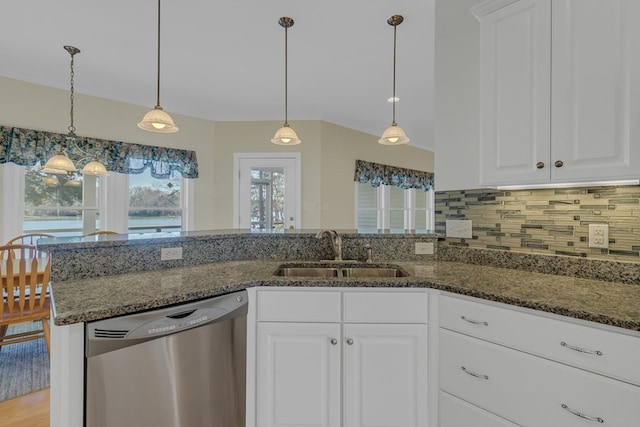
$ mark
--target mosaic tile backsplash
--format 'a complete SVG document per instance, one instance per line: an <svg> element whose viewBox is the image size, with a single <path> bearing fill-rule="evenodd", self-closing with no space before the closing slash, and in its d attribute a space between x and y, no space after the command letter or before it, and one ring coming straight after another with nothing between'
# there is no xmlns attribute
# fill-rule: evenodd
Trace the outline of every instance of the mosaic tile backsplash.
<svg viewBox="0 0 640 427"><path fill-rule="evenodd" d="M465 247L572 256L598 259L640 262L640 186L620 186L559 189L514 190L477 190L436 192L435 214L436 232L444 233L447 219L472 220L472 239L448 238L440 244ZM609 224L609 249L588 248L589 223Z"/></svg>

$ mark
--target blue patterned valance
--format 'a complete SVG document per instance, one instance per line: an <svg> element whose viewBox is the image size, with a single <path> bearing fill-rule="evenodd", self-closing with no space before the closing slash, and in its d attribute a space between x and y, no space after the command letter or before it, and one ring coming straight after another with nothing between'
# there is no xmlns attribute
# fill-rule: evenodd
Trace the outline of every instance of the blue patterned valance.
<svg viewBox="0 0 640 427"><path fill-rule="evenodd" d="M354 181L362 183L369 183L375 187L383 185L395 186L404 189L420 189L427 191L434 187L434 173L397 167L360 160L356 160L355 167L355 174Z"/></svg>
<svg viewBox="0 0 640 427"><path fill-rule="evenodd" d="M61 151L65 152L79 169L95 157L105 165L108 171L129 174L139 174L149 167L153 178L169 178L173 171L179 171L184 178L198 178L198 165L195 151L151 146L78 136L74 141L69 141L66 135L57 133L2 126L0 124L0 164L11 162L23 166L34 166L39 160L43 166L47 159Z"/></svg>

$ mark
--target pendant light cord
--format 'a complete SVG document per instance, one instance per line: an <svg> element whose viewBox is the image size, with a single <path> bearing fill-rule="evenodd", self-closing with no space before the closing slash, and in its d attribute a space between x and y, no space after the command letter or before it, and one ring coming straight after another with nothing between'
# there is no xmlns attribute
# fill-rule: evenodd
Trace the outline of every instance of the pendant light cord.
<svg viewBox="0 0 640 427"><path fill-rule="evenodd" d="M396 94L396 48L397 42L396 44L397 32L397 25L394 25L394 38L393 61L393 99L392 106L393 116L392 125L397 125L396 120L396 105L397 101Z"/></svg>
<svg viewBox="0 0 640 427"><path fill-rule="evenodd" d="M288 127L288 69L288 28L289 27L285 26L285 121L284 125Z"/></svg>
<svg viewBox="0 0 640 427"><path fill-rule="evenodd" d="M69 136L75 137L75 131L76 129L74 125L74 53L71 53L70 72L70 126L68 126Z"/></svg>
<svg viewBox="0 0 640 427"><path fill-rule="evenodd" d="M157 97L156 108L160 108L160 50L160 26L161 20L160 16L161 10L161 5L160 7L161 0L158 0L157 28Z"/></svg>

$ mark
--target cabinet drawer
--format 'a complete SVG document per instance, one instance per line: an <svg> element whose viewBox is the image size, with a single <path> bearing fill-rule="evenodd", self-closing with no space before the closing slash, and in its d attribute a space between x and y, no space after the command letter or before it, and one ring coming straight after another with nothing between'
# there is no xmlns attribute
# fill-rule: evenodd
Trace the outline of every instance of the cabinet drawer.
<svg viewBox="0 0 640 427"><path fill-rule="evenodd" d="M637 361L637 356L640 352L640 337L615 332L580 324L495 306L483 303L442 295L440 299L440 326L449 329L566 363L578 367L640 385L640 365Z"/></svg>
<svg viewBox="0 0 640 427"><path fill-rule="evenodd" d="M517 425L495 415L483 410L476 406L455 397L445 392L439 391L439 398L438 427L461 427L465 426L482 427L518 427Z"/></svg>
<svg viewBox="0 0 640 427"><path fill-rule="evenodd" d="M395 290L389 291L371 291L367 290L362 292L352 291L344 291L344 322L351 323L427 323L428 301L428 292L407 292Z"/></svg>
<svg viewBox="0 0 640 427"><path fill-rule="evenodd" d="M580 413L593 418L601 418L608 426L632 426L640 417L640 387L612 379L457 333L441 329L440 336L440 389L523 426L552 426L577 427L594 424L569 411Z"/></svg>
<svg viewBox="0 0 640 427"><path fill-rule="evenodd" d="M257 321L288 321L311 322L341 322L341 295L339 291L322 291L318 290L308 291L282 290L274 291L267 290L258 292L257 305Z"/></svg>

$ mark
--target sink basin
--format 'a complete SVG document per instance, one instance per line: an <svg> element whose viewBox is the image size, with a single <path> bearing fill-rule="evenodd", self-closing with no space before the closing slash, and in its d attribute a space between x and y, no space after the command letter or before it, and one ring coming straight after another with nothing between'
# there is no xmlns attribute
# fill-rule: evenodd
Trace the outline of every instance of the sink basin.
<svg viewBox="0 0 640 427"><path fill-rule="evenodd" d="M279 276L292 277L338 278L379 278L402 277L408 276L405 271L398 267L386 266L341 267L343 266L328 267L314 266L281 266L274 274Z"/></svg>
<svg viewBox="0 0 640 427"><path fill-rule="evenodd" d="M277 275L291 277L319 277L324 278L337 277L340 270L336 268L320 267L286 267L284 268L280 268L276 273Z"/></svg>
<svg viewBox="0 0 640 427"><path fill-rule="evenodd" d="M406 276L403 271L397 268L383 267L376 267L368 268L365 267L361 268L346 268L342 269L343 276L346 277L360 278L367 277L375 278L376 277L402 277Z"/></svg>

